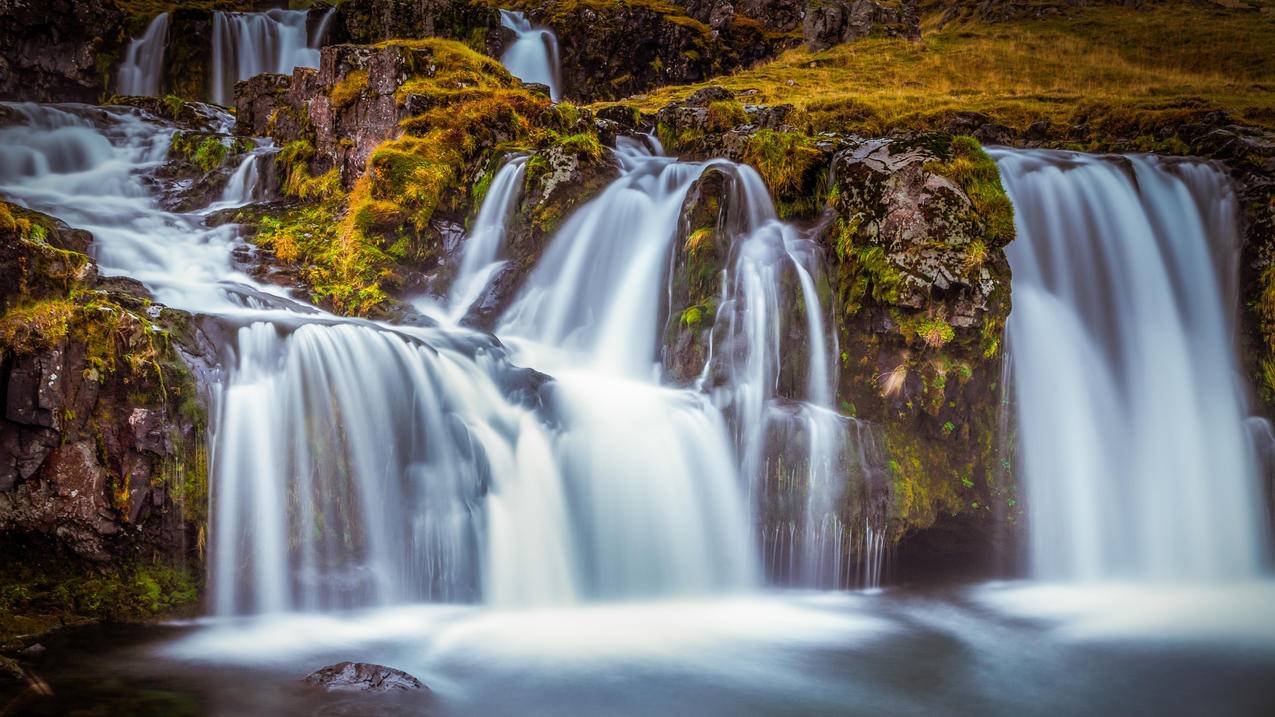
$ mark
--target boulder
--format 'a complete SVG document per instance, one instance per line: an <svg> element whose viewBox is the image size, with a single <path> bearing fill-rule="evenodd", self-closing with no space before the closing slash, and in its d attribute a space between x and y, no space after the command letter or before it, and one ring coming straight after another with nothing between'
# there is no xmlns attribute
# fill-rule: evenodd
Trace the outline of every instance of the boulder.
<svg viewBox="0 0 1275 717"><path fill-rule="evenodd" d="M378 664L349 662L347 661L324 667L306 676L303 680L307 684L334 692L368 692L375 693L401 691L422 691L429 694L429 689L416 678L406 672Z"/></svg>
<svg viewBox="0 0 1275 717"><path fill-rule="evenodd" d="M919 21L914 0L906 0L900 3L888 3L871 0L816 0L807 5L802 24L803 36L807 45L815 51L876 34L916 39L920 38Z"/></svg>

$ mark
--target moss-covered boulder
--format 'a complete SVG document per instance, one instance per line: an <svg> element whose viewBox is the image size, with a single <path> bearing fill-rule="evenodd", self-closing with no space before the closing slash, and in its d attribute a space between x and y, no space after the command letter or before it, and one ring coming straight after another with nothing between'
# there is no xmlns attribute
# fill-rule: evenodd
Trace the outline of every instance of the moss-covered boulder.
<svg viewBox="0 0 1275 717"><path fill-rule="evenodd" d="M261 222L253 240L285 263L294 263L314 299L344 314L384 313L394 296L444 291L467 221L476 211L482 185L506 152L556 151L559 159L573 161L584 155L602 158L600 139L607 123L596 123L590 113L565 103L554 105L547 96L513 78L498 62L455 41L432 38L420 40L393 40L369 46L340 45L323 48L319 70L299 70L289 79L262 77L237 86L241 132L263 132L283 146L278 159L283 194L299 202L296 209ZM561 205L557 194L537 210L536 229L519 236L532 236L549 224L547 207ZM532 159L532 185L543 161Z"/></svg>
<svg viewBox="0 0 1275 717"><path fill-rule="evenodd" d="M839 152L831 167L826 203L834 217L822 239L830 252L831 280L838 297L837 329L841 345L839 399L843 411L883 426L891 480L891 513L895 539L904 539L959 516L975 516L969 528L983 537L985 549L1015 507L1015 496L1002 468L1002 332L1010 307L1010 274L1003 248L1013 237L1012 208L1002 189L995 165L972 138L937 135L905 140L873 140Z"/></svg>

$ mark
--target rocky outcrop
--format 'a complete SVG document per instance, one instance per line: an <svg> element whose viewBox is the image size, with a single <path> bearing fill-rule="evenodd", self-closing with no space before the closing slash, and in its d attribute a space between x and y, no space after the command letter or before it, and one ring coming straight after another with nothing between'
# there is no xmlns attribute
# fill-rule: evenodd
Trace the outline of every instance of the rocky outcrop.
<svg viewBox="0 0 1275 717"><path fill-rule="evenodd" d="M152 304L140 284L126 279L98 279L93 262L84 253L92 237L48 217L0 203L0 267L7 278L0 321L0 479L0 534L8 541L31 540L84 561L105 564L158 555L184 560L200 551L206 503L205 419L198 390L183 351L201 351L197 332L186 315Z"/></svg>
<svg viewBox="0 0 1275 717"><path fill-rule="evenodd" d="M863 38L873 34L914 39L920 39L919 19L917 13L915 0L904 0L900 2L875 2L871 0L815 0L807 4L802 23L803 35L806 44L813 50L822 50L835 45Z"/></svg>
<svg viewBox="0 0 1275 717"><path fill-rule="evenodd" d="M994 555L1019 511L1013 487L1001 467L1001 334L1009 309L1009 268L1002 248L1013 238L1012 211L993 164L973 138L939 134L869 140L837 135L809 136L790 124L791 108L746 105L725 89L709 87L649 118L666 144L685 156L723 156L753 165L767 183L781 215L797 223L822 249L830 319L841 349L835 402L841 412L864 422L855 425L881 453L882 474L862 473L847 511L867 510L873 523L888 526L904 576L943 548L947 559L971 566ZM731 351L713 329L722 270L729 258L739 200L731 173L710 168L692 189L683 212L671 289L664 358L666 374L683 384L701 379L712 335L716 354ZM779 396L799 397L800 376L779 376ZM845 515L846 524L862 525L863 515ZM784 346L805 346L801 336L793 336ZM786 354L784 364L803 365L800 359ZM797 292L787 303L798 308Z"/></svg>
<svg viewBox="0 0 1275 717"><path fill-rule="evenodd" d="M553 29L559 43L566 96L587 101L613 99L644 91L663 85L692 83L761 61L796 43L795 34L775 31L751 18L728 11L728 4L701 21L672 6L631 2L617 3L581 3L556 0L530 7L527 14L535 22Z"/></svg>
<svg viewBox="0 0 1275 717"><path fill-rule="evenodd" d="M974 2L962 2L957 0L949 2L939 22L940 28L953 21L972 20L985 23L996 23L1029 18L1057 17L1075 12L1089 6L1102 5L1113 5L1132 8L1140 8L1149 4L1147 0L1062 0L1053 2L1034 0L978 0Z"/></svg>
<svg viewBox="0 0 1275 717"><path fill-rule="evenodd" d="M106 91L117 55L126 42L126 16L110 0L0 0L0 100L96 102Z"/></svg>
<svg viewBox="0 0 1275 717"><path fill-rule="evenodd" d="M468 0L348 0L337 5L330 36L331 42L368 44L392 39L438 37L464 41L474 49L494 56L498 54L505 39L502 34L499 13L495 6Z"/></svg>
<svg viewBox="0 0 1275 717"><path fill-rule="evenodd" d="M721 0L679 0L678 4L686 8L692 17L716 27L722 17L739 18L745 22L757 23L771 33L797 33L810 48L816 51L872 35L916 39L920 38L919 19L915 0L745 0L734 4Z"/></svg>

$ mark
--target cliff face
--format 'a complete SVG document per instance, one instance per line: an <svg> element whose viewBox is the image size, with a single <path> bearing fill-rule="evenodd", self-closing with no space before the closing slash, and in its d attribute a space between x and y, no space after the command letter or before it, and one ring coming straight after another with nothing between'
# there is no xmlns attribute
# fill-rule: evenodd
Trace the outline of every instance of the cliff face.
<svg viewBox="0 0 1275 717"><path fill-rule="evenodd" d="M0 272L7 278L0 294L0 524L6 577L29 585L29 594L2 597L7 615L0 634L41 628L39 619L24 621L23 616L50 610L49 597L65 577L80 588L86 575L116 575L157 561L188 581L199 574L207 510L205 414L195 379L188 365L193 353L205 350L189 316L150 303L145 290L133 280L100 278L87 253L92 238L49 217L0 202ZM63 615L86 614L104 608L86 593L52 610Z"/></svg>
<svg viewBox="0 0 1275 717"><path fill-rule="evenodd" d="M0 0L0 100L97 102L108 86L118 49L126 43L127 17L114 4L105 0L78 1L74 0Z"/></svg>

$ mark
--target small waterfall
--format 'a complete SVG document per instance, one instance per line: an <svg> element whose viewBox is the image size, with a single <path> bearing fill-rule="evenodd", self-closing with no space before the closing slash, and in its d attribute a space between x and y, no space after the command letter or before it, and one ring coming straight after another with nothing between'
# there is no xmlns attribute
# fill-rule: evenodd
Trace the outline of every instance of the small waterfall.
<svg viewBox="0 0 1275 717"><path fill-rule="evenodd" d="M226 208L240 207L254 202L263 201L271 198L267 189L271 184L269 178L274 166L274 158L279 149L269 143L246 153L228 180L219 200L205 209L203 214Z"/></svg>
<svg viewBox="0 0 1275 717"><path fill-rule="evenodd" d="M1224 174L1208 163L1143 156L1100 157L1060 152L993 150L1015 210L1018 238L1007 250L1013 272L1014 307L1008 325L1019 430L1021 469L1029 500L1032 570L1042 578L1084 580L1111 578L1218 579L1250 577L1264 568L1267 530L1260 508L1258 462L1250 437L1244 384L1237 369L1235 328L1238 239L1236 199Z"/></svg>
<svg viewBox="0 0 1275 717"><path fill-rule="evenodd" d="M549 87L551 99L556 102L562 99L562 83L557 38L550 29L533 26L521 11L500 10L501 24L515 34L515 40L502 55L501 61L511 74L525 82L542 84Z"/></svg>
<svg viewBox="0 0 1275 717"><path fill-rule="evenodd" d="M319 63L319 47L328 29L333 10L326 12L311 38L307 30L308 11L275 9L259 13L215 12L213 24L211 79L211 101L223 105L233 104L233 90L236 83L262 73L291 73L295 67L317 67Z"/></svg>
<svg viewBox="0 0 1275 717"><path fill-rule="evenodd" d="M495 274L505 262L498 259L503 247L507 224L521 197L528 156L518 155L503 163L493 178L464 246L460 267L449 293L449 307L453 320L463 317L473 303L480 295Z"/></svg>
<svg viewBox="0 0 1275 717"><path fill-rule="evenodd" d="M736 232L729 271L725 272L717 319L725 328L714 332L714 345L699 381L724 373L729 379L714 391L718 405L732 416L743 470L755 496L759 537L771 579L812 587L874 587L879 583L883 532L878 517L863 517L864 529L858 533L847 527L846 488L852 482L878 485L884 460L870 425L838 414L832 404L836 381L837 338L824 327L828 309L820 295L822 259L816 246L795 227L779 220L762 178L749 166L727 166L734 181L736 214L727 230ZM856 563L873 566L855 570Z"/></svg>
<svg viewBox="0 0 1275 717"><path fill-rule="evenodd" d="M158 96L161 91L160 85L164 67L164 57L170 20L169 12L163 12L156 16L149 24L142 37L131 41L119 70L116 90L118 94L138 96Z"/></svg>

